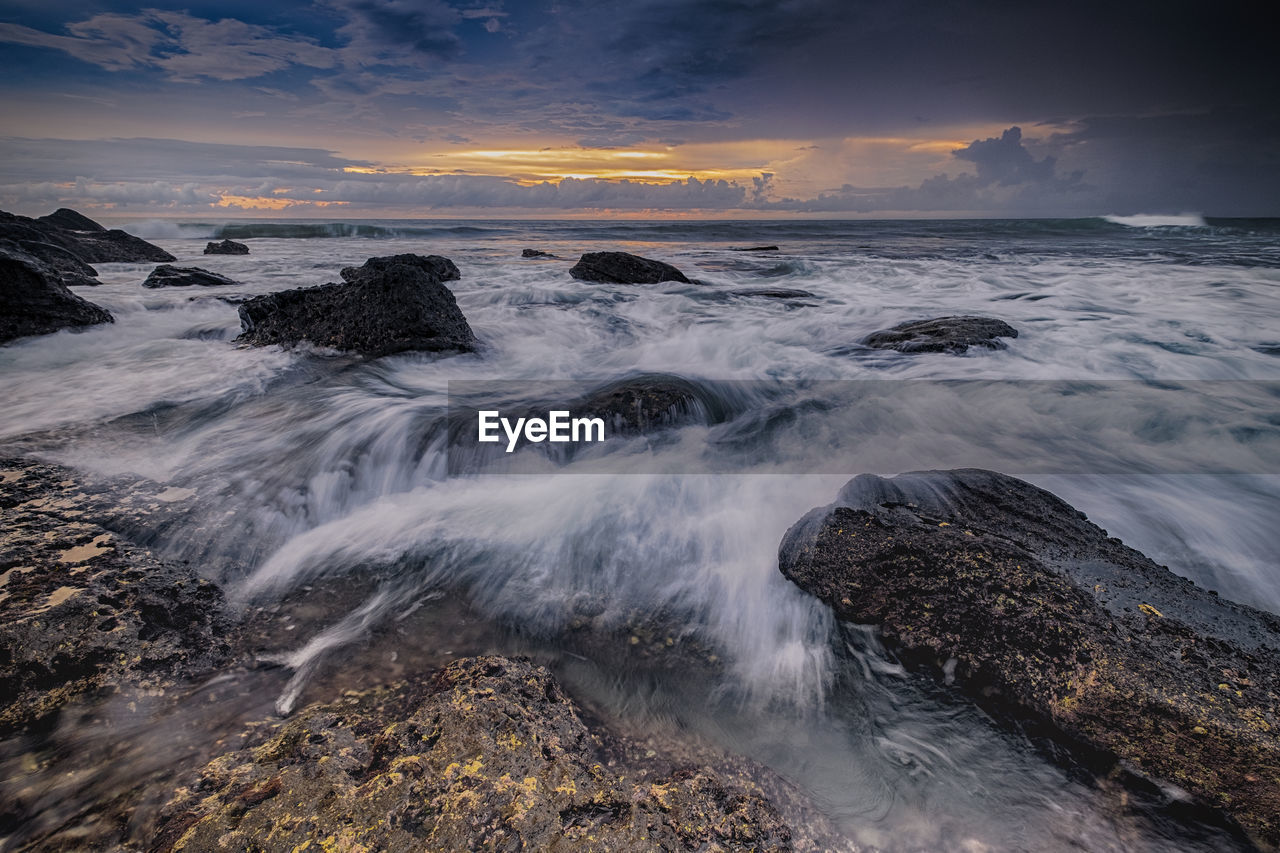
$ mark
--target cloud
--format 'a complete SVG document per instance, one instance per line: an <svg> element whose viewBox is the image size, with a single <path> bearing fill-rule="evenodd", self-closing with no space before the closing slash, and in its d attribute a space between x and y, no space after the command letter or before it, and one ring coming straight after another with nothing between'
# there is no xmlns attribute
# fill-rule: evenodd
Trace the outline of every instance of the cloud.
<svg viewBox="0 0 1280 853"><path fill-rule="evenodd" d="M346 22L335 31L347 43L342 51L345 63L350 67L366 67L382 65L430 68L445 60L454 59L463 52L463 42L455 29L464 17L459 11L441 0L326 0L325 5L345 18Z"/></svg>
<svg viewBox="0 0 1280 853"><path fill-rule="evenodd" d="M227 81L258 77L296 64L324 70L337 64L336 52L304 37L282 35L273 29L228 18L214 21L179 12L150 9L135 15L104 13L66 26L69 35L57 35L14 23L0 23L0 42L60 50L75 58L113 72L154 69L179 82L192 82L202 78Z"/></svg>

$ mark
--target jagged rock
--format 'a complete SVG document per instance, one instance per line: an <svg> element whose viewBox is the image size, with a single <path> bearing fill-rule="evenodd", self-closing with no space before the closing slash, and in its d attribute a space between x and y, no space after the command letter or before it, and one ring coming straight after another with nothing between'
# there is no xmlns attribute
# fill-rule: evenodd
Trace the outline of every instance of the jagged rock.
<svg viewBox="0 0 1280 853"><path fill-rule="evenodd" d="M80 327L112 322L113 318L108 311L81 298L66 287L60 274L33 256L11 246L0 246L0 344L22 337L45 334L65 328Z"/></svg>
<svg viewBox="0 0 1280 853"><path fill-rule="evenodd" d="M97 278L98 273L93 267L79 259L75 254L59 245L38 240L27 240L16 242L10 239L0 239L0 251L21 257L27 257L39 262L51 270L63 284L69 286L96 286L100 284Z"/></svg>
<svg viewBox="0 0 1280 853"><path fill-rule="evenodd" d="M198 267L177 267L170 265L162 265L155 268L142 284L143 287L151 288L197 286L225 286L238 284L234 280Z"/></svg>
<svg viewBox="0 0 1280 853"><path fill-rule="evenodd" d="M693 283L672 265L622 252L596 252L583 254L577 264L570 269L570 275L577 279L601 283L648 284L670 281Z"/></svg>
<svg viewBox="0 0 1280 853"><path fill-rule="evenodd" d="M361 267L345 267L340 272L340 276L347 282L355 282L377 277L394 265L403 265L419 269L436 280L443 281L459 280L461 276L457 267L450 259L435 255L425 256L407 253L398 255L369 258Z"/></svg>
<svg viewBox="0 0 1280 853"><path fill-rule="evenodd" d="M1266 846L1280 843L1280 618L1208 593L1111 537L1054 495L1011 477L989 471L965 470L908 473L889 480L865 474L849 482L833 505L811 511L786 534L778 556L782 574L832 606L841 620L880 626L884 639L911 666L952 676L989 708L1033 722L1070 744L1115 757L1228 813Z"/></svg>
<svg viewBox="0 0 1280 853"><path fill-rule="evenodd" d="M0 238L14 241L28 251L40 257L43 250L28 248L29 243L49 244L65 250L85 264L107 262L174 261L175 257L164 250L142 239L117 229L110 230L72 210L63 208L50 215L36 219L0 212Z"/></svg>
<svg viewBox="0 0 1280 853"><path fill-rule="evenodd" d="M75 477L63 468L25 460L2 459L0 465L0 613L0 735L50 727L58 712L71 701L92 699L123 690L161 690L183 677L210 670L230 654L221 592L186 568L169 564L126 542L93 520L95 499L78 490Z"/></svg>
<svg viewBox="0 0 1280 853"><path fill-rule="evenodd" d="M249 247L245 244L227 239L225 239L220 242L208 242L202 254L206 254L245 255L249 254Z"/></svg>
<svg viewBox="0 0 1280 853"><path fill-rule="evenodd" d="M936 352L963 353L972 345L989 349L1003 349L1007 346L998 338L1017 338L1018 331L1003 321L991 318L964 316L950 316L905 323L872 334L862 341L865 346L880 349L891 349L906 353Z"/></svg>
<svg viewBox="0 0 1280 853"><path fill-rule="evenodd" d="M180 789L163 810L154 838L153 852L299 848L323 838L336 849L397 850L787 850L817 846L793 831L753 782L702 764L674 765L660 757L631 759L621 738L584 723L581 712L546 669L524 660L489 656L459 660L433 676L370 691L346 693L339 701L306 707L260 746L223 755L206 766L192 786Z"/></svg>
<svg viewBox="0 0 1280 853"><path fill-rule="evenodd" d="M524 258L554 258L554 254L534 249L524 248L521 255Z"/></svg>
<svg viewBox="0 0 1280 853"><path fill-rule="evenodd" d="M279 292L249 299L238 308L245 331L236 341L256 345L291 345L302 342L375 356L413 350L437 352L475 350L475 338L452 293L441 281L459 278L456 266L450 260L436 256L399 255L371 259L361 267L342 270L345 282Z"/></svg>

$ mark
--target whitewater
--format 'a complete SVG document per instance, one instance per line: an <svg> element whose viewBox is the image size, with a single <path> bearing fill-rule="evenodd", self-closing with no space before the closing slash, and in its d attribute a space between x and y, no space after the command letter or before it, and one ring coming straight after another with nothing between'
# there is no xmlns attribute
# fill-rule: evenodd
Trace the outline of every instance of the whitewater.
<svg viewBox="0 0 1280 853"><path fill-rule="evenodd" d="M35 338L0 349L0 451L34 455L99 477L144 476L197 499L160 529L133 532L161 554L197 565L243 610L295 608L294 628L267 655L287 673L268 698L280 714L341 688L426 669L457 656L493 650L524 653L550 664L573 690L633 730L700 738L759 760L802 787L854 842L887 850L1062 849L1220 850L1228 840L1204 830L1112 813L1093 784L1051 764L1030 745L903 670L866 630L845 625L778 573L777 548L786 530L855 475L971 465L1001 469L1055 492L1113 535L1221 596L1280 613L1280 408L1280 221L1177 218L868 222L502 221L111 221L175 254L178 266L200 266L239 281L237 288L144 290L152 264L98 264L102 285L79 292L115 315L115 324ZM370 360L321 349L241 348L235 299L338 280L341 268L399 252L445 255L462 273L448 284L481 344L477 353L444 357L411 353ZM556 382L591 388L656 373L690 382L714 418L569 457L522 452L451 466L448 414L462 391L501 381L515 404L543 403ZM953 355L892 353L859 345L869 333L906 321L952 315L995 316L1020 331L1005 349ZM627 251L677 265L695 284L617 285L574 281L567 271L582 252ZM203 256L205 242L226 237L249 244L249 256ZM680 653L716 664L710 681L678 663ZM672 662L634 653L651 639L674 650ZM554 256L522 259L526 247Z"/></svg>

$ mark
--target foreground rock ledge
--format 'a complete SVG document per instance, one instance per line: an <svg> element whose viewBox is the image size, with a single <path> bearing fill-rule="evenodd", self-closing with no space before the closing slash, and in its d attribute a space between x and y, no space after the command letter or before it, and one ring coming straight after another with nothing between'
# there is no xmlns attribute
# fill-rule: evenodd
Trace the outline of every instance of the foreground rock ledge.
<svg viewBox="0 0 1280 853"><path fill-rule="evenodd" d="M0 248L0 344L24 337L51 333L66 328L82 327L113 322L113 317L108 311L76 295L65 285L61 274L32 255L11 244Z"/></svg>
<svg viewBox="0 0 1280 853"><path fill-rule="evenodd" d="M622 252L597 252L583 254L578 262L570 270L570 275L576 279L599 283L650 284L669 281L692 283L680 270L670 264Z"/></svg>
<svg viewBox="0 0 1280 853"><path fill-rule="evenodd" d="M1229 813L1261 844L1275 849L1280 839L1280 618L1209 594L1111 537L1058 497L1014 478L988 471L964 470L908 473L889 480L865 474L849 482L833 505L813 510L787 532L779 552L782 574L832 606L841 620L880 626L886 643L916 667L952 673L989 707L1046 723L1069 740L1122 758L1152 777L1174 785Z"/></svg>
<svg viewBox="0 0 1280 853"><path fill-rule="evenodd" d="M615 766L626 744L586 727L578 710L545 668L524 660L489 656L460 660L427 679L346 695L337 701L306 707L259 746L219 756L163 808L153 851L272 850L306 849L308 841L324 850L738 850L781 851L798 849L791 830L757 787L705 766L672 766L659 760ZM798 844L799 849L819 849L810 841Z"/></svg>
<svg viewBox="0 0 1280 853"><path fill-rule="evenodd" d="M369 259L362 267L342 269L344 282L272 293L245 301L238 310L245 331L236 341L253 345L292 345L302 342L375 357L404 351L473 352L477 341L451 291L442 282L459 278L457 267L448 258L407 254Z"/></svg>

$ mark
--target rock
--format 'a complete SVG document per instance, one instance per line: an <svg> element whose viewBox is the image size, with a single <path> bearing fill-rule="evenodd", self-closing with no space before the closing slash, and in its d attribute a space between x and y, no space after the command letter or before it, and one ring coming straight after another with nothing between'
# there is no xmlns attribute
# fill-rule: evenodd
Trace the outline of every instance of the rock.
<svg viewBox="0 0 1280 853"><path fill-rule="evenodd" d="M1006 337L1017 338L1018 331L999 319L965 316L952 316L905 323L872 334L862 341L865 346L880 349L889 349L907 353L933 352L964 353L971 345L995 350L1007 347L999 338Z"/></svg>
<svg viewBox="0 0 1280 853"><path fill-rule="evenodd" d="M616 381L593 392L567 407L577 417L600 417L605 420L605 436L644 434L666 428L697 422L708 424L725 420L727 416L719 404L694 383L677 376L650 374Z"/></svg>
<svg viewBox="0 0 1280 853"><path fill-rule="evenodd" d="M308 706L258 746L225 754L209 763L190 786L179 789L161 813L151 850L159 852L227 849L300 850L324 837L333 849L394 850L790 850L797 846L791 829L757 786L705 765L672 766L659 758L626 761L627 746L621 738L584 723L581 711L546 669L524 660L491 656L459 660L432 676L379 689L348 693L336 702Z"/></svg>
<svg viewBox="0 0 1280 853"><path fill-rule="evenodd" d="M57 272L21 249L0 247L0 345L21 337L46 334L65 328L81 327L112 322L113 318L108 311L85 300L68 289Z"/></svg>
<svg viewBox="0 0 1280 853"><path fill-rule="evenodd" d="M202 254L246 255L249 254L249 246L229 239L225 239L220 242L208 242Z"/></svg>
<svg viewBox="0 0 1280 853"><path fill-rule="evenodd" d="M59 229L78 231L86 231L103 232L107 230L104 226L69 208L59 208L54 213L37 218L38 221Z"/></svg>
<svg viewBox="0 0 1280 853"><path fill-rule="evenodd" d="M28 247L29 243L51 244L68 252L83 263L156 261L165 262L176 260L168 252L142 239L117 229L107 230L97 223L72 210L63 208L48 216L34 219L0 211L0 239L12 240L33 254L40 254Z"/></svg>
<svg viewBox="0 0 1280 853"><path fill-rule="evenodd" d="M778 251L779 247L775 245L768 245L766 246L740 247L731 249L734 251L750 252L769 251Z"/></svg>
<svg viewBox="0 0 1280 853"><path fill-rule="evenodd" d="M167 264L156 267L142 284L143 287L151 288L197 286L225 286L238 284L234 280L198 267L177 267Z"/></svg>
<svg viewBox="0 0 1280 853"><path fill-rule="evenodd" d="M1111 537L1054 495L1014 478L988 471L962 470L905 474L889 480L864 474L847 484L835 504L811 511L786 534L778 557L783 575L832 606L839 619L880 626L885 642L910 665L930 671L951 670L962 685L990 709L1030 721L1084 753L1113 756L1226 812L1268 847L1280 842L1280 618L1208 593Z"/></svg>
<svg viewBox="0 0 1280 853"><path fill-rule="evenodd" d="M75 254L59 245L38 240L25 240L18 242L8 239L0 239L0 252L15 253L27 256L49 268L63 284L69 287L76 286L96 286L100 284L97 278L98 273L93 267L79 259Z"/></svg>
<svg viewBox="0 0 1280 853"><path fill-rule="evenodd" d="M756 289L745 289L730 291L731 295L745 297L753 297L779 299L815 298L815 294L805 290L780 288L758 288Z"/></svg>
<svg viewBox="0 0 1280 853"><path fill-rule="evenodd" d="M623 252L596 252L583 254L578 263L570 269L570 275L577 279L601 283L648 284L670 281L692 283L675 266Z"/></svg>
<svg viewBox="0 0 1280 853"><path fill-rule="evenodd" d="M450 260L436 256L401 255L371 259L361 267L342 270L345 282L273 293L246 301L238 308L245 331L236 341L258 346L276 344L289 346L304 341L317 345L376 357L409 350L473 352L477 342L452 293L441 281L459 278L457 269Z"/></svg>
<svg viewBox="0 0 1280 853"><path fill-rule="evenodd" d="M126 542L90 518L95 499L77 490L75 477L63 468L24 460L0 459L0 569L0 693L6 700L0 711L0 735L51 727L59 711L71 701L86 701L124 690L159 691L182 678L210 670L230 655L221 592L187 567L173 566Z"/></svg>
<svg viewBox="0 0 1280 853"><path fill-rule="evenodd" d="M556 256L550 253L538 250L526 248L522 250L522 258L555 258Z"/></svg>
<svg viewBox="0 0 1280 853"><path fill-rule="evenodd" d="M352 283L380 275L392 266L403 265L419 269L439 281L459 280L461 276L457 267L450 259L436 255L424 256L407 253L398 255L369 258L361 267L346 267L339 272L343 280Z"/></svg>

